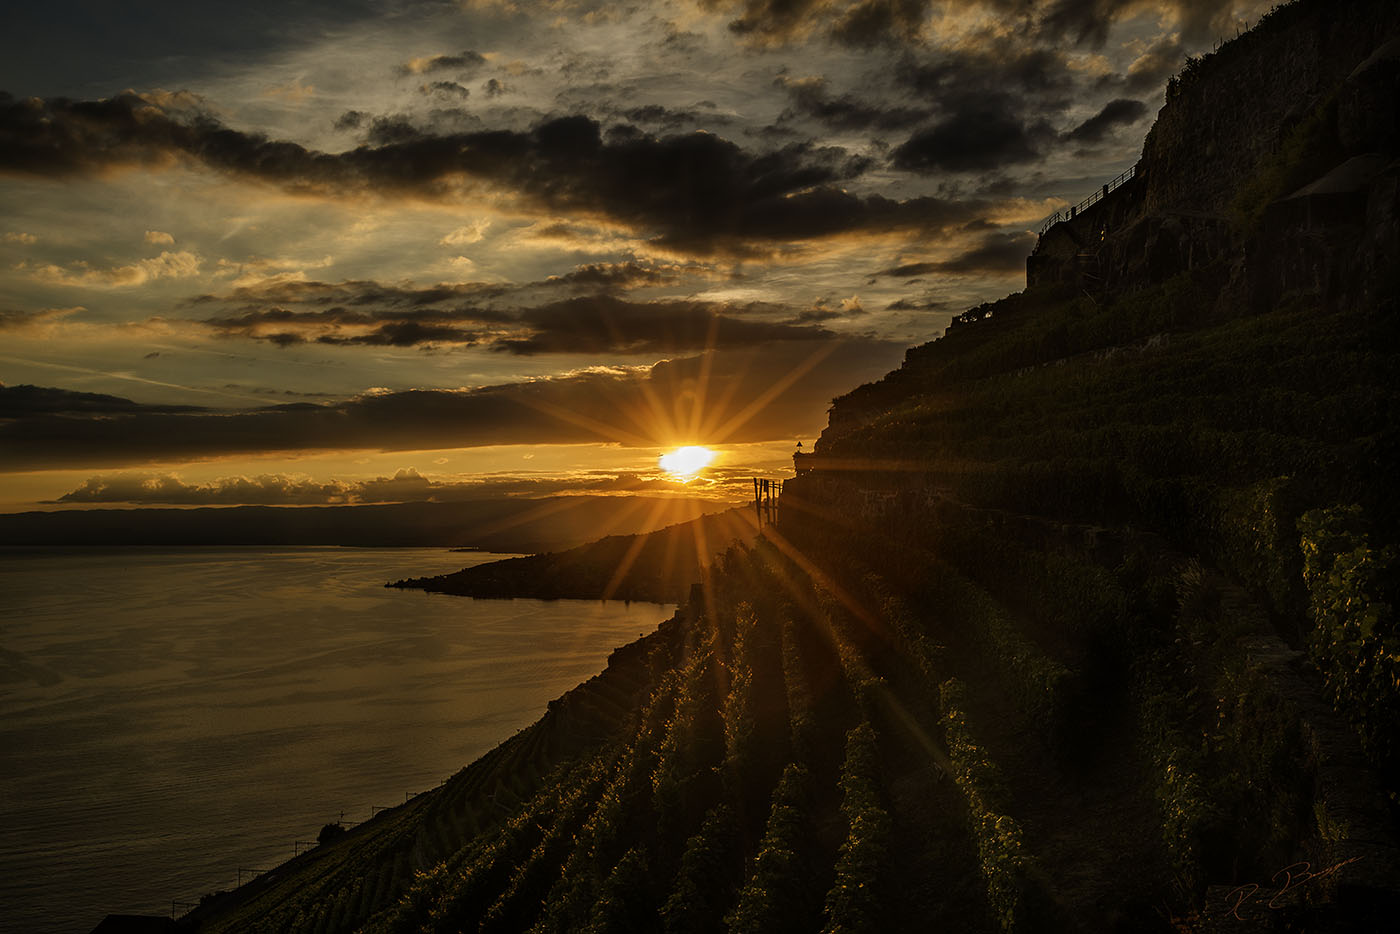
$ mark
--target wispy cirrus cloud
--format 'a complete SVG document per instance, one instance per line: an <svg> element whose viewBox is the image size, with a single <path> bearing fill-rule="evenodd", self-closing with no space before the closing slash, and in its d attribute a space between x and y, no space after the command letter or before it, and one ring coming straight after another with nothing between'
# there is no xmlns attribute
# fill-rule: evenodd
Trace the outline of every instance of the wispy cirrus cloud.
<svg viewBox="0 0 1400 934"><path fill-rule="evenodd" d="M82 306L73 306L66 308L51 308L34 311L25 311L9 309L0 309L0 332L33 330L43 328L62 321L71 316L87 310Z"/></svg>
<svg viewBox="0 0 1400 934"><path fill-rule="evenodd" d="M192 278L200 274L203 260L196 253L181 251L162 251L158 256L142 259L132 263L105 267L95 267L82 260L66 266L50 263L28 267L30 277L41 282L64 286L98 289L115 289L139 287L155 280Z"/></svg>
<svg viewBox="0 0 1400 934"><path fill-rule="evenodd" d="M1035 245L1035 234L1023 231L1011 233L994 232L985 235L972 247L947 259L902 264L882 270L879 275L900 278L908 278L933 274L971 274L1024 273L1027 257Z"/></svg>

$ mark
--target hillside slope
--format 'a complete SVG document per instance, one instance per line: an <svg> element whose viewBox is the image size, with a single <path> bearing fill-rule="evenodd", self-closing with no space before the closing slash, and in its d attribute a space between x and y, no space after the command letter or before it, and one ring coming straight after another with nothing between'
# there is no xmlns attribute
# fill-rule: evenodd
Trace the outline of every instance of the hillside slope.
<svg viewBox="0 0 1400 934"><path fill-rule="evenodd" d="M784 488L778 526L718 559L673 621L617 654L606 673L555 704L541 721L435 791L190 917L212 931L1374 931L1388 928L1400 907L1395 811L1400 789L1400 634L1396 630L1397 305L1400 8L1381 0L1296 3L1189 70L1171 89L1134 181L1041 237L1026 292L968 312L941 340L910 350L901 369L836 401L827 431ZM1183 175L1190 151L1231 165L1206 190ZM1253 123L1214 119L1210 103L1233 95ZM1281 109L1258 76L1273 68L1295 96Z"/></svg>

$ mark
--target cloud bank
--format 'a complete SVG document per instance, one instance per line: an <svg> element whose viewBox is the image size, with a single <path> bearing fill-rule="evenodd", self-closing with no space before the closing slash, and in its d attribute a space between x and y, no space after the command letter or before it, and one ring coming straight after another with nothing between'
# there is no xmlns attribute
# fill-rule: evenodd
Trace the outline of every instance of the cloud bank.
<svg viewBox="0 0 1400 934"><path fill-rule="evenodd" d="M925 196L902 199L852 193L844 185L870 168L869 161L838 148L795 142L771 152L753 152L709 132L655 137L629 125L612 126L605 138L600 123L584 115L548 119L529 131L496 130L429 136L404 125L375 144L332 155L230 128L202 110L129 93L97 101L0 98L0 172L54 178L83 177L122 167L156 168L182 161L303 194L368 194L439 199L460 197L464 182L486 183L554 212L580 217L599 216L629 227L666 247L698 254L767 252L781 243L857 233L901 231L931 235L985 215L994 206L984 201ZM932 158L910 142L906 162L918 166ZM1007 152L1015 143L993 142ZM957 126L943 133L972 133Z"/></svg>
<svg viewBox="0 0 1400 934"><path fill-rule="evenodd" d="M651 447L688 439L714 444L770 441L815 433L829 400L855 383L881 375L898 362L904 348L901 342L858 339L778 342L740 350L719 350L636 368L605 367L545 379L458 390L413 390L371 393L329 404L297 403L239 411L143 405L117 397L30 386L0 387L0 470L52 469L93 464L120 465L275 452L346 450L429 450L505 444L612 443Z"/></svg>
<svg viewBox="0 0 1400 934"><path fill-rule="evenodd" d="M149 506L296 505L354 505L378 503L490 501L500 497L542 497L564 493L599 495L630 493L718 493L735 485L721 480L703 490L680 486L676 482L635 472L587 472L565 477L486 477L467 480L435 478L422 475L413 467L398 469L392 476L358 480L317 480L303 476L271 473L252 476L227 477L204 483L186 481L173 473L126 473L92 476L77 488L57 497L52 504L129 504Z"/></svg>

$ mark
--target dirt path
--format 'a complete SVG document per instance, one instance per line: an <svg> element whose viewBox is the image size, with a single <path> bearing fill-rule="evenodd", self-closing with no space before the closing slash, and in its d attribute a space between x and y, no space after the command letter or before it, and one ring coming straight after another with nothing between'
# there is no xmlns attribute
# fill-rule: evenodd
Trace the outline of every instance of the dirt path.
<svg viewBox="0 0 1400 934"><path fill-rule="evenodd" d="M974 662L965 673L969 721L974 735L1001 770L1009 793L1008 812L1022 824L1029 850L1035 856L1072 929L1097 932L1167 930L1163 895L1170 885L1158 842L1161 832L1154 803L1146 796L1143 766L1134 745L1135 718L1126 698L1107 698L1071 728L1084 738L1072 760L1057 752L1037 724L1026 722L991 664Z"/></svg>

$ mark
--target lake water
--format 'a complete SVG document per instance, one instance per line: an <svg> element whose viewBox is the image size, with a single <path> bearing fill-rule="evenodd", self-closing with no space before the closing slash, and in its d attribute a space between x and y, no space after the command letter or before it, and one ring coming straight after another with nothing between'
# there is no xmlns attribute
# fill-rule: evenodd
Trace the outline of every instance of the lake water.
<svg viewBox="0 0 1400 934"><path fill-rule="evenodd" d="M170 913L171 903L235 885L240 871L280 864L330 820L356 821L434 785L541 715L548 701L601 670L611 649L655 628L673 609L652 604L480 600L383 588L385 580L451 571L500 556L429 549L251 548L0 551L0 931L87 933L108 913Z"/></svg>

